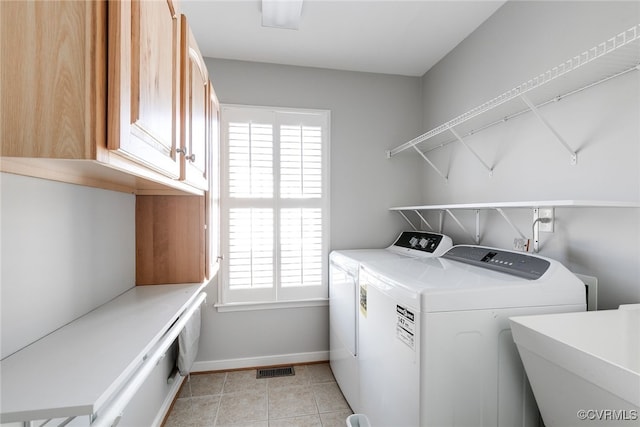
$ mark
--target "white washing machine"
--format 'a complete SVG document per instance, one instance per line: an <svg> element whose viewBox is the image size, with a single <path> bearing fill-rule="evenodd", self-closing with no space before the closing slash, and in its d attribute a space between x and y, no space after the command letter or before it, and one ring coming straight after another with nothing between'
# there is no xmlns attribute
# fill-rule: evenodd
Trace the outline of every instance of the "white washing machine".
<svg viewBox="0 0 640 427"><path fill-rule="evenodd" d="M454 246L440 258L404 260L387 263L363 261L360 272L361 304L359 322L360 411L366 415L373 427L452 426L539 426L539 414L511 334L508 318L516 315L581 311L586 309L585 285L557 261L523 253L476 246Z"/></svg>
<svg viewBox="0 0 640 427"><path fill-rule="evenodd" d="M392 245L384 249L341 250L333 251L330 255L330 280L329 284L330 302L330 364L337 382L352 409L357 412L360 408L359 397L358 336L358 278L360 263L364 261L389 262L406 259L440 256L452 246L451 238L441 234L415 231L401 233Z"/></svg>

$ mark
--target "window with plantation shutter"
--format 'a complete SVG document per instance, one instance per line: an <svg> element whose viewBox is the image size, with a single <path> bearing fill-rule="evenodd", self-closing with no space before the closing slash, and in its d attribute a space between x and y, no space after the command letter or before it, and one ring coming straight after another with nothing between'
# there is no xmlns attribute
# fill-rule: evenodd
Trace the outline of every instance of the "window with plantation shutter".
<svg viewBox="0 0 640 427"><path fill-rule="evenodd" d="M222 140L221 243L223 258L220 279L220 304L273 302L327 298L328 208L329 111L304 110L226 105L221 108Z"/></svg>

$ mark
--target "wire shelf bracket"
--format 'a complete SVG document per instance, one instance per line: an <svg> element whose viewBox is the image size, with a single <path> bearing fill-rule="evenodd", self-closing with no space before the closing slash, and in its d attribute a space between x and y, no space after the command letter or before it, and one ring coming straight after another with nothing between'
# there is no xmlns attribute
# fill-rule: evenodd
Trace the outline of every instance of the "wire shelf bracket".
<svg viewBox="0 0 640 427"><path fill-rule="evenodd" d="M455 136L457 140L461 142L463 145L484 167L489 173L491 177L493 174L493 168L487 165L484 161L478 154L478 153L469 146L464 140L453 128L454 127L450 127L449 129L451 133Z"/></svg>
<svg viewBox="0 0 640 427"><path fill-rule="evenodd" d="M466 229L466 228L450 209L444 209L454 221L460 228L464 232L470 236L474 240L477 245L480 241L479 228L479 210L476 210L476 232L477 233L473 234Z"/></svg>
<svg viewBox="0 0 640 427"><path fill-rule="evenodd" d="M555 137L560 144L570 153L570 165L577 165L577 154L569 145L564 139L546 119L541 114L538 109L524 93L520 97L530 110L541 122Z"/></svg>
<svg viewBox="0 0 640 427"><path fill-rule="evenodd" d="M416 210L414 211L421 220L423 222L429 227L429 229L433 231L434 230L432 226L430 224L419 211L420 210Z"/></svg>
<svg viewBox="0 0 640 427"><path fill-rule="evenodd" d="M495 209L506 221L517 234L519 234L522 239L528 239L510 219L506 214L502 208L495 208Z"/></svg>
<svg viewBox="0 0 640 427"><path fill-rule="evenodd" d="M420 149L415 146L413 148L417 151L422 158L445 180L445 182L448 182L448 177L443 173L440 170Z"/></svg>
<svg viewBox="0 0 640 427"><path fill-rule="evenodd" d="M408 217L401 211L398 211L399 214L407 221L414 231L418 231L418 230Z"/></svg>

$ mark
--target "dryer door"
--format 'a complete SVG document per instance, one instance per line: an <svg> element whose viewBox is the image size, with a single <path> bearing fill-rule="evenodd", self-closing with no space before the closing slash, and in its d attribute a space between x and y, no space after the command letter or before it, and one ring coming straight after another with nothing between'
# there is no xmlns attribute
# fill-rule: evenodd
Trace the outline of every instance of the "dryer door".
<svg viewBox="0 0 640 427"><path fill-rule="evenodd" d="M344 269L338 264L331 262L330 269L330 282L329 286L330 294L330 329L334 330L336 336L351 356L357 355L356 301L357 277L355 272L351 272Z"/></svg>

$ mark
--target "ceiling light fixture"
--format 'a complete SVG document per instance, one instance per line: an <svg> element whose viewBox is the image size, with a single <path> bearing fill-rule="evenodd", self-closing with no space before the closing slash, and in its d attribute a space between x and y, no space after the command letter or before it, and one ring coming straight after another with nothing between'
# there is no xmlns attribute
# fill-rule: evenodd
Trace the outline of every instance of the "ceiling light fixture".
<svg viewBox="0 0 640 427"><path fill-rule="evenodd" d="M303 0L262 0L262 26L269 27L297 30L299 27Z"/></svg>

